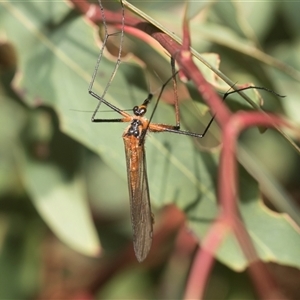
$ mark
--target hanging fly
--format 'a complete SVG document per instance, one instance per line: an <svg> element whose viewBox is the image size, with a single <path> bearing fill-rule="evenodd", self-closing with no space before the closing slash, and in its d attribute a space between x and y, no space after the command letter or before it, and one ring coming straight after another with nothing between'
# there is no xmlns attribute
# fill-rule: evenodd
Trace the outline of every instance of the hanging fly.
<svg viewBox="0 0 300 300"><path fill-rule="evenodd" d="M90 121L98 123L109 122L120 122L129 123L122 136L125 148L130 206L134 249L137 260L141 262L146 258L150 250L152 242L153 228L154 219L151 210L150 198L147 174L145 147L145 139L148 132L167 132L185 135L200 138L204 137L215 117L213 116L202 134L180 130L180 121L176 78L177 72L175 72L175 62L171 60L172 71L173 75L163 84L158 95L149 119L145 117L148 106L153 98L153 94L149 94L147 98L138 106L133 106L132 115L117 107L104 99L108 89L112 82L116 74L121 62L122 45L124 37L124 8L121 0L122 15L121 19L122 27L120 33L120 43L117 61L106 86L101 96L93 91L93 87L95 80L103 54L104 47L108 39L112 34L108 34L106 25L104 9L100 0L98 0L100 5L105 33L105 37L88 90L90 94L99 101ZM176 125L169 125L151 122L163 92L166 86L173 79L175 100L174 102L176 121ZM121 118L111 119L97 119L96 115L102 103L103 103L114 111L121 115ZM224 94L223 101L228 96L231 92ZM240 90L243 90L257 87L247 87Z"/></svg>

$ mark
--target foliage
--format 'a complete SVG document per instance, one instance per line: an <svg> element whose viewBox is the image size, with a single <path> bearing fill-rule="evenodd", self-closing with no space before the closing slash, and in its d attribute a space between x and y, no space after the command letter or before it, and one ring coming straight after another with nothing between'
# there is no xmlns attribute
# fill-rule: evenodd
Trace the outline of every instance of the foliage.
<svg viewBox="0 0 300 300"><path fill-rule="evenodd" d="M159 259L164 253L163 245L171 249L175 238L152 249L152 260L144 266L120 269L107 284L104 278L98 286L95 275L113 268L116 258L122 256L131 238L124 152L121 136L123 128L121 124L94 124L90 122L90 114L81 111L93 111L97 101L88 95L87 90L99 51L98 31L85 18L64 2L8 2L0 2L1 127L0 142L1 242L1 283L0 298L23 298L41 290L41 296L67 292L58 290L54 280L65 280L63 274L53 279L46 270L46 278L54 281L53 286L40 281L38 269L52 266L42 255L43 243L62 254L54 256L59 261L67 258L65 267L71 274L69 280L72 292L98 290L100 297L110 298L125 295L129 298L177 298L181 295L190 260L187 256L178 263L178 248ZM219 69L231 80L240 84L251 81L257 86L266 86L287 97L282 99L263 93L264 110L282 114L292 122L299 122L298 102L300 74L299 70L298 3L294 2L242 2L196 3L190 8L192 44L197 53L209 53L203 55L215 69ZM277 211L295 214L293 202L278 182L296 194L298 189L299 156L279 133L269 130L262 134L255 128L242 135L240 147L240 207L242 215L261 259L296 268L300 267L298 251L300 245L299 228L288 215ZM205 139L197 141L188 137L165 134L154 134L148 137L146 146L151 200L158 220L154 226L160 232L167 229L159 226L165 216L158 218L160 208L173 203L184 212L189 226L201 242L217 213L216 194L216 178L220 148L218 128L215 124ZM127 35L123 52L128 52L106 96L107 100L121 108L131 108L147 96L149 89L156 92L171 73L169 59L164 50L150 39L146 41ZM180 95L183 127L192 131L201 132L208 120L207 108L190 83L188 88L193 100L189 96L184 84L180 85ZM133 3L170 31L182 36L183 3L167 1L162 3L152 2ZM217 253L218 260L231 269L240 271L246 269L247 263L233 238L229 237ZM212 282L222 275L226 298L252 293L246 283L233 287L236 274L219 264L212 277ZM94 90L100 94L105 87L115 62L112 48L102 61ZM170 124L174 123L173 108L170 104L171 85L166 90L154 120ZM96 260L82 257L50 239L47 227L68 246L84 255L95 256L102 251L100 239L104 247L104 257ZM206 78L222 93L229 88L209 70L198 62ZM250 105L235 94L227 103L232 110L252 109ZM268 207L263 202L258 183L249 175L250 169L260 178L259 185L270 200ZM179 282L170 292L162 286L170 282ZM87 270L91 274L81 282L76 276ZM259 105L259 99L254 91L249 91L248 96ZM71 267L76 258L85 266ZM216 297L216 291L208 289L210 297ZM45 256L53 257L51 250L45 250ZM135 265L131 258L127 265ZM110 268L105 267L105 261L110 263Z"/></svg>

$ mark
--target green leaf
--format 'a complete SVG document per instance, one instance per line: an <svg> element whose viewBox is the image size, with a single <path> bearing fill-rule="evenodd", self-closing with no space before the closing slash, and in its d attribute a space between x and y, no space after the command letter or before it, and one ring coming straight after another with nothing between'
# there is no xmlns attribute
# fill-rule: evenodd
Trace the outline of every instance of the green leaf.
<svg viewBox="0 0 300 300"><path fill-rule="evenodd" d="M71 178L64 173L60 168L50 163L34 161L28 157L24 157L20 159L23 178L24 183L39 213L56 235L69 246L75 250L89 256L99 256L101 248L93 223L89 207L84 195L84 182L82 178L75 177Z"/></svg>
<svg viewBox="0 0 300 300"><path fill-rule="evenodd" d="M8 214L4 217L1 213L1 224L0 265L1 265L0 274L1 283L0 290L0 299L20 299L30 295L36 292L36 282L38 281L39 273L37 266L36 257L38 257L42 241L41 237L44 230L43 224L39 218L38 220L31 215L29 219L23 212L23 216L16 211L14 213ZM23 239L18 239L19 235L21 235ZM2 245L2 238L4 243Z"/></svg>
<svg viewBox="0 0 300 300"><path fill-rule="evenodd" d="M60 2L39 3L1 2L0 24L16 47L19 57L19 78L15 82L15 87L24 97L26 103L32 106L43 105L53 107L58 116L61 130L101 156L104 162L126 182L125 156L121 137L124 124L94 124L90 122L90 114L71 111L75 109L91 111L97 104L97 100L88 95L87 90L99 51L94 38L92 28L80 17L66 18L71 14L69 7ZM163 133L148 135L146 142L146 151L151 199L154 207L160 207L173 202L186 212L188 221L199 240L203 238L211 224L215 219L217 211L216 198L216 179L219 149L207 151L201 150L195 145L196 141L188 137ZM279 245L278 235L267 234L273 226L284 236L286 242L294 241L293 245L298 246L299 234L294 229L290 220L278 214L272 214L261 205L257 186L244 174L239 178L246 183L242 190L241 201L241 209L249 230L262 259L274 261L299 267L298 257L293 250L285 249ZM89 219L82 201L81 178L74 177L72 181L66 181L60 169L48 164L39 164L26 158L24 169L28 187L32 194L41 197L36 207L43 207L44 212L48 209L42 201L53 202L53 208L57 209L63 205L72 212L70 207L74 198L77 204L73 214L61 216L57 215L59 225L66 218L70 219L70 224L74 224L76 219L86 220L76 224L78 232L93 236L93 231L86 228ZM134 72L128 72L138 67L123 63L104 99L123 109L139 104L147 97L148 91L134 84ZM235 240L229 237L224 243L218 254L218 258L232 268L242 270L247 264ZM103 58L95 84L94 91L101 95L107 83L114 65L113 59L109 56L110 60ZM155 116L155 121L174 125L174 111L172 107L161 102ZM49 182L39 187L35 181L49 173ZM69 236L70 230L58 227L57 235ZM111 118L117 117L115 113L109 114L100 113L98 117ZM189 113L182 115L184 126L189 119ZM99 191L105 183L102 179L99 183ZM264 220L264 229L256 225ZM85 213L79 216L81 204ZM47 193L39 189L47 189L51 186ZM46 213L44 217L49 219L50 213Z"/></svg>
<svg viewBox="0 0 300 300"><path fill-rule="evenodd" d="M198 2L190 1L192 2L186 1L185 13L187 20L193 19L196 16L207 7L208 3L206 1L204 2Z"/></svg>

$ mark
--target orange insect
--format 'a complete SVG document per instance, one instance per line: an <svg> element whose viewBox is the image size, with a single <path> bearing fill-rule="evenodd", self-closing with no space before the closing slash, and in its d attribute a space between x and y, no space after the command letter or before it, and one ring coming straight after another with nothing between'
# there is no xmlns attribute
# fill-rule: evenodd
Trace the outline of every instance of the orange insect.
<svg viewBox="0 0 300 300"><path fill-rule="evenodd" d="M104 99L106 93L119 67L121 60L122 45L124 36L124 9L121 0L122 14L122 29L120 33L120 42L118 58L109 80L101 96L95 93L92 89L102 57L106 42L110 36L116 34L108 34L105 19L104 10L100 0L99 0L105 32L105 37L101 51L95 67L94 73L88 89L90 95L96 98L99 102L92 116L92 122L125 122L130 124L123 133L123 138L125 149L129 194L130 199L131 219L133 234L133 241L135 254L139 262L143 261L147 256L151 248L153 231L153 216L151 210L149 190L147 174L145 148L145 139L147 132L170 132L200 138L204 137L214 119L214 115L202 134L180 130L180 123L179 108L176 87L176 75L174 61L171 59L172 70L173 76L166 81L161 88L149 120L145 116L147 108L153 97L150 93L140 106L133 106L133 115L122 110ZM171 79L173 79L175 95L175 106L176 126L157 123L150 123L153 117L164 89ZM101 104L103 103L114 111L120 114L123 118L113 119L98 119L95 117ZM247 87L239 90L245 90L249 88L268 89L256 87ZM223 100L230 94L237 91L225 93Z"/></svg>
<svg viewBox="0 0 300 300"><path fill-rule="evenodd" d="M117 119L95 119L95 112L92 117L92 122L126 122L130 124L123 133L123 138L125 149L127 168L128 183L131 212L131 219L133 231L133 241L135 254L139 262L144 261L150 250L152 241L153 225L153 218L151 210L148 181L147 175L145 149L144 146L147 132L168 132L182 134L200 138L204 136L208 127L203 134L199 134L180 130L178 126L168 125L164 124L150 123L164 88L169 81L175 77L171 77L162 87L151 116L149 120L144 116L146 114L148 105L154 96L151 93L140 106L133 107L133 115L131 115L108 102L103 98L98 95L91 90L88 91L92 96L123 116L123 118Z"/></svg>

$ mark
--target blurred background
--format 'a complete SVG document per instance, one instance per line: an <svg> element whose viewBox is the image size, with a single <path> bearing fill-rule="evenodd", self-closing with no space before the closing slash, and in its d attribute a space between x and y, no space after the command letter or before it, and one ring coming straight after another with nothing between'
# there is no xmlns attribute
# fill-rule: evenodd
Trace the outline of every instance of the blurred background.
<svg viewBox="0 0 300 300"><path fill-rule="evenodd" d="M133 254L124 149L121 137L125 124L91 124L90 119L97 102L87 91L99 52L103 27L91 24L67 2L22 2L8 1L0 3L0 280L0 299L178 299L182 297L189 269L198 244L216 215L216 187L220 134L217 124L212 125L206 140L196 141L190 138L161 135L149 136L146 146L150 191L155 218L154 241L150 255L143 264L138 264ZM190 28L193 48L236 84L248 83L269 88L286 97L280 98L262 91L264 110L280 114L299 127L300 120L298 96L300 92L299 51L299 2L208 2L190 3ZM274 276L290 298L299 299L299 231L290 219L276 213L279 209L274 199L260 193L259 186L242 168L241 210L246 222L263 241L270 251L259 249L261 257L268 262ZM105 98L122 109L129 109L146 98L149 92L157 93L162 85L172 75L167 52L149 38L148 42L125 35L122 63ZM269 170L266 177L272 179L276 191L283 189L281 196L287 196L295 204L299 204L299 156L290 144L277 132L269 130L262 134L256 127L242 134L241 141L260 167ZM246 272L242 254L229 253L236 246L225 245L214 268L206 293L207 299L256 299L255 293ZM210 118L209 110L195 92L195 87L180 83L179 88L183 128L201 133ZM161 2L138 2L133 4L180 37L185 3L165 1ZM105 50L94 85L97 94L103 92L115 63L115 50L120 38L118 31L110 40L110 50ZM165 89L154 121L174 124L174 114L171 104L173 95L171 82ZM197 62L204 74L222 96L229 88L202 64ZM232 110L254 109L236 94L225 100ZM103 111L98 117L113 118L117 116L101 106ZM112 10L119 9L119 4L109 0L106 4ZM249 91L249 96L258 104L262 104L254 91ZM254 218L258 205L261 219ZM267 206L260 207L263 198Z"/></svg>

